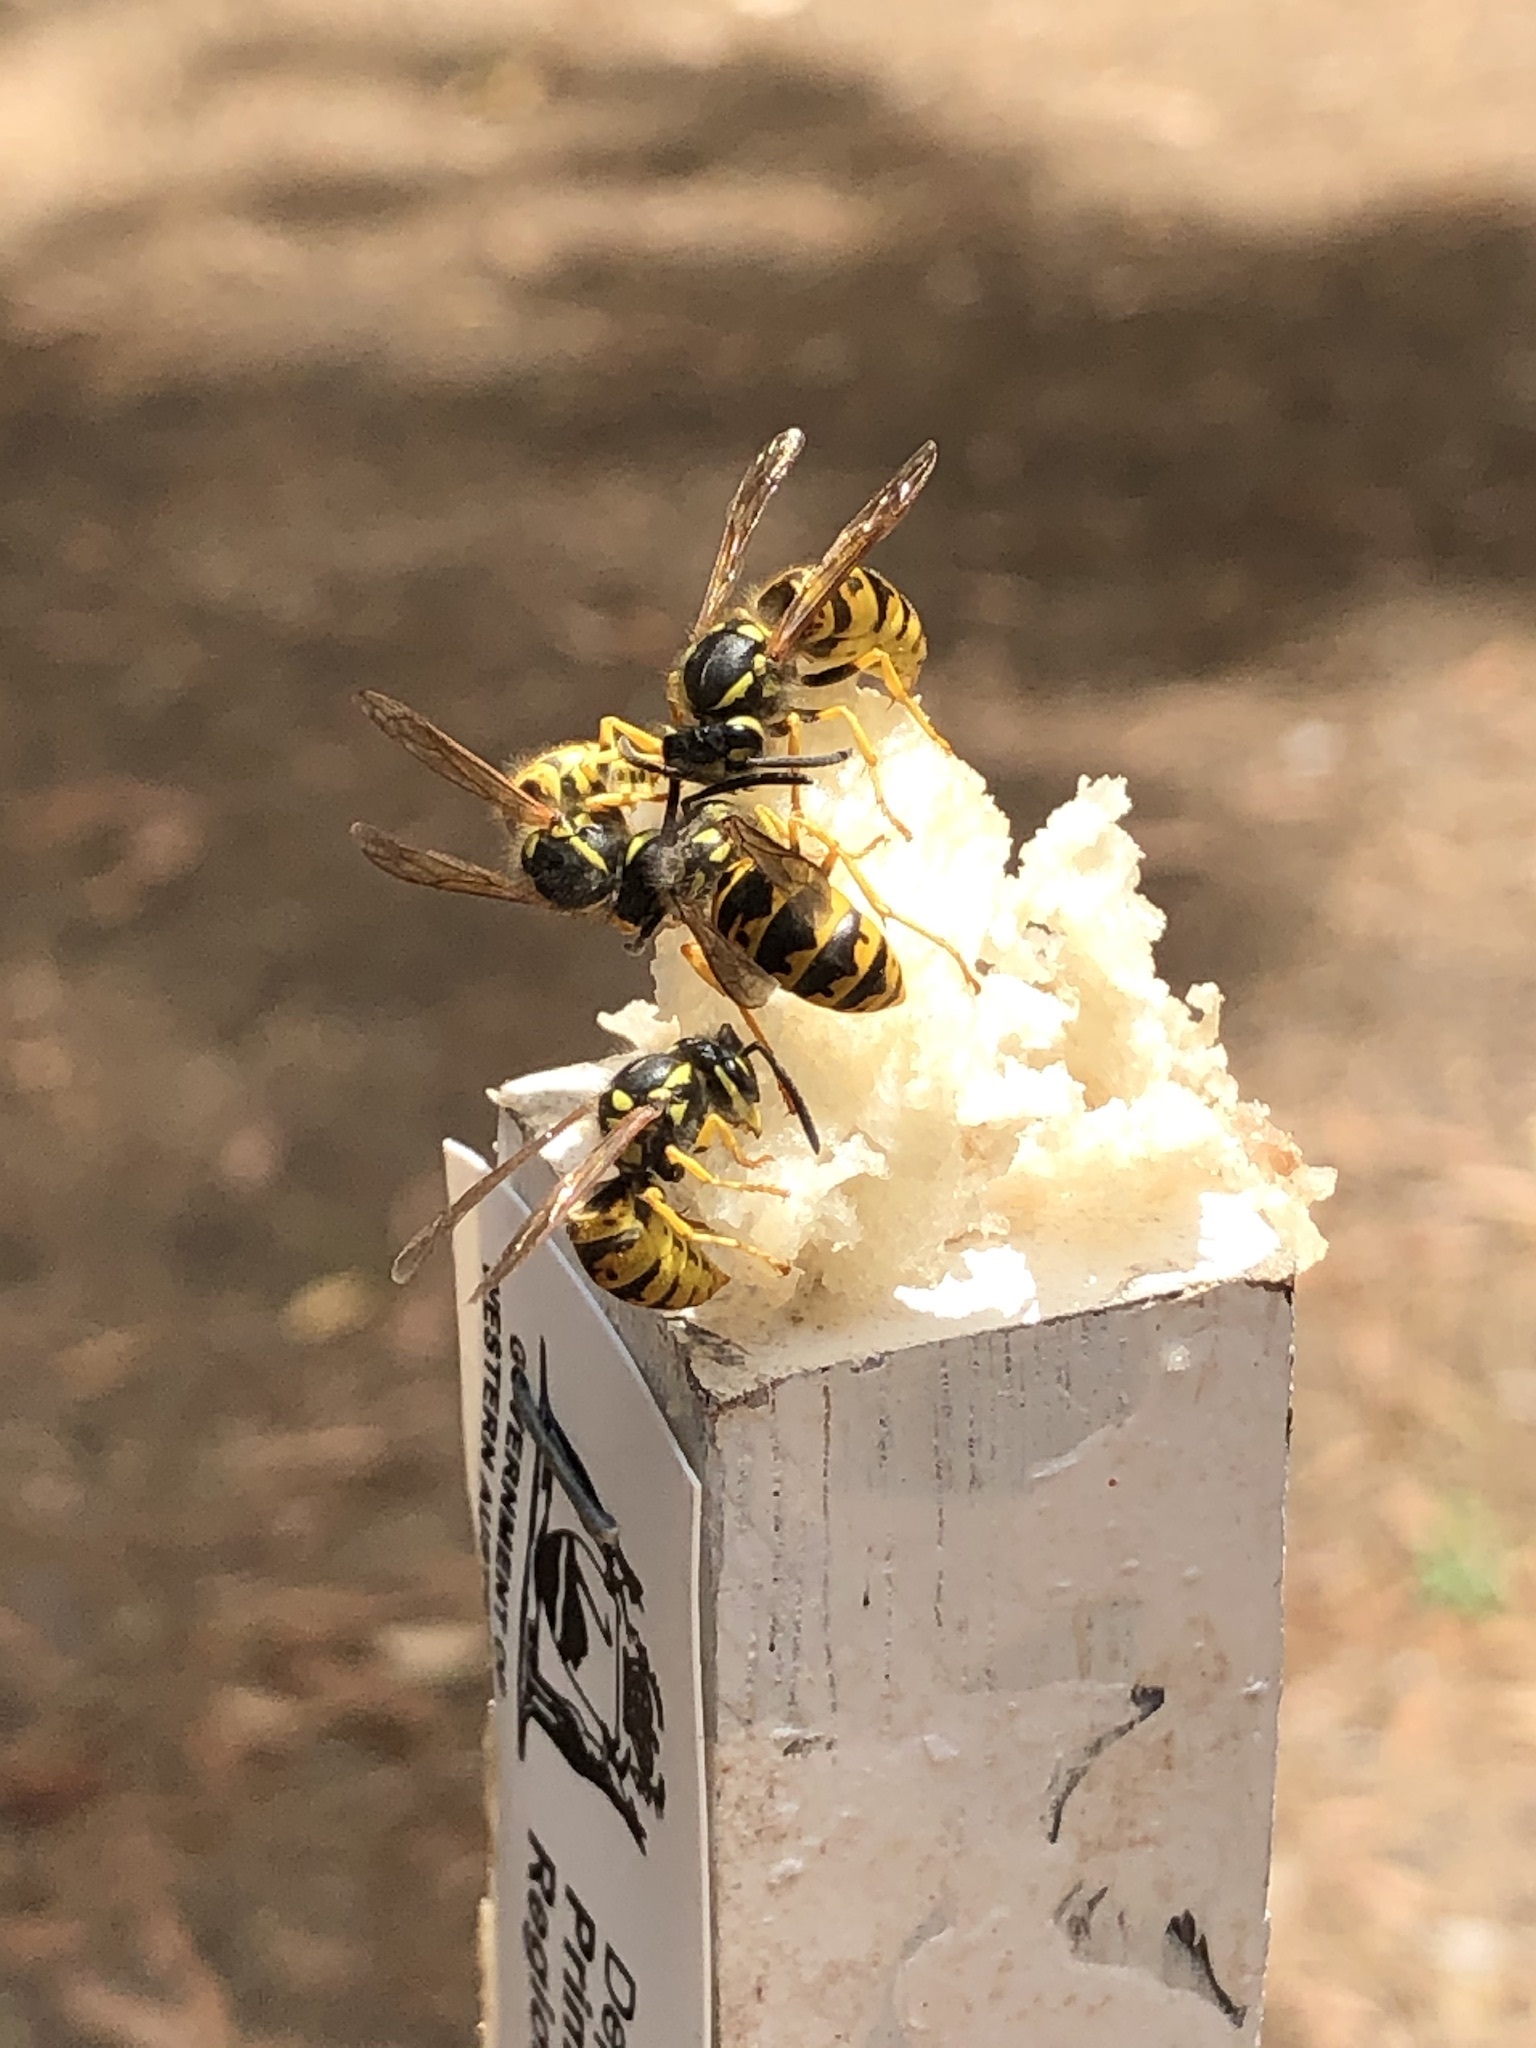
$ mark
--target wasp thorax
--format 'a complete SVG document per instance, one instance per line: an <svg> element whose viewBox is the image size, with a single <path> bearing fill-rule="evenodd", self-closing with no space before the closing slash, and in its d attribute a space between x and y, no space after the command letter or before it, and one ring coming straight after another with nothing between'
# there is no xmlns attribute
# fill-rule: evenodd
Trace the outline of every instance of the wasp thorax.
<svg viewBox="0 0 1536 2048"><path fill-rule="evenodd" d="M687 653L682 670L683 688L690 708L697 719L725 713L753 711L767 674L763 653L767 635L755 621L736 619L702 636Z"/></svg>
<svg viewBox="0 0 1536 2048"><path fill-rule="evenodd" d="M626 828L616 815L553 826L530 834L523 847L520 864L541 895L553 907L570 910L593 909L608 903L616 888L628 838Z"/></svg>

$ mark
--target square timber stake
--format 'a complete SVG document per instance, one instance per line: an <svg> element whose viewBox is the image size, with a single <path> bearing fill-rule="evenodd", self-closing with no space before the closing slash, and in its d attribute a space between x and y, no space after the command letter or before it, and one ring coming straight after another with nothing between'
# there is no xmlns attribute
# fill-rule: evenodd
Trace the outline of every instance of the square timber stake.
<svg viewBox="0 0 1536 2048"><path fill-rule="evenodd" d="M461 1316L466 1453L495 1643L491 1805L497 1841L483 1936L486 2048L707 2048L1234 2048L1259 2041L1281 1649L1281 1584L1292 1326L1290 1283L1256 1277L790 1372L697 1328L596 1298L559 1240ZM527 1210L506 1188L461 1224L454 1243L461 1305ZM472 1152L448 1147L453 1196L482 1169ZM504 1115L503 1157L524 1133Z"/></svg>

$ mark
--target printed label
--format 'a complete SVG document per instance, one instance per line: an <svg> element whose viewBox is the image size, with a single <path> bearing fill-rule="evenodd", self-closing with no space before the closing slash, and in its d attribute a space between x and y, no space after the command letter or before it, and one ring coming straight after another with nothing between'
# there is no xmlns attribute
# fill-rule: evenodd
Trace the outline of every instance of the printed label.
<svg viewBox="0 0 1536 2048"><path fill-rule="evenodd" d="M510 1186L502 1186L455 1233L463 1406L472 1513L485 1575L494 1670L496 2014L488 2048L709 2048L711 1997L698 1617L700 1489L639 1373L561 1247L545 1245L479 1306L467 1300L530 1210ZM444 1147L450 1200L486 1169L474 1153L454 1143Z"/></svg>

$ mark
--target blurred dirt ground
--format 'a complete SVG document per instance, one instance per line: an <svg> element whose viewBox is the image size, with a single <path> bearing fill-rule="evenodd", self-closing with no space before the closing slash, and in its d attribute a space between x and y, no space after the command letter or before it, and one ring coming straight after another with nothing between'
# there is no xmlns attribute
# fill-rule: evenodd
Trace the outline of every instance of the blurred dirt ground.
<svg viewBox="0 0 1536 2048"><path fill-rule="evenodd" d="M442 2047L470 2038L482 1659L460 1490L446 1286L390 1295L385 1255L432 1204L439 1133L483 1134L482 1083L598 1043L590 1015L641 982L610 938L390 889L345 844L352 816L483 853L461 804L380 743L348 702L362 683L399 691L492 752L658 711L655 677L692 608L726 494L747 451L793 419L812 440L764 559L812 546L926 433L945 451L938 478L886 557L930 622L932 704L1028 831L1085 769L1129 774L1171 982L1220 979L1238 1074L1341 1177L1330 1262L1303 1287L1271 2028L1273 2048L1515 2048L1536 2018L1536 614L1536 30L1517 0L1183 9L677 0L647 6L267 0L237 8L119 4L0 7L0 618L6 747L0 1123L0 2048Z"/></svg>

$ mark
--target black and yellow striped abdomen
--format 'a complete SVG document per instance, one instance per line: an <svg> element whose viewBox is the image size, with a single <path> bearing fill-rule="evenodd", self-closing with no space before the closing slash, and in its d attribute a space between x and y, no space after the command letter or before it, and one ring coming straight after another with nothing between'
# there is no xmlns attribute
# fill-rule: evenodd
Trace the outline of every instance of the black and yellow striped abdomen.
<svg viewBox="0 0 1536 2048"><path fill-rule="evenodd" d="M678 1311L707 1303L727 1282L727 1275L697 1246L678 1234L669 1221L644 1202L628 1182L615 1178L572 1212L567 1225L569 1237L585 1271L597 1286L618 1298L661 1311Z"/></svg>
<svg viewBox="0 0 1536 2048"><path fill-rule="evenodd" d="M927 656L926 636L916 608L884 575L870 567L854 567L806 627L795 648L795 665L802 683L823 684L858 671L876 649L885 653L902 683L912 688ZM795 569L776 579L760 596L759 604L770 617L783 612L795 582L807 572Z"/></svg>
<svg viewBox="0 0 1536 2048"><path fill-rule="evenodd" d="M791 891L781 887L745 854L721 877L711 910L709 922L785 990L813 1004L847 1014L877 1012L901 1003L905 993L901 968L877 919L860 910L823 877Z"/></svg>
<svg viewBox="0 0 1536 2048"><path fill-rule="evenodd" d="M596 741L579 741L560 744L513 766L509 772L519 788L564 814L580 813L596 798L622 800L625 805L638 805L655 795L655 781L642 767L622 759L614 759Z"/></svg>

